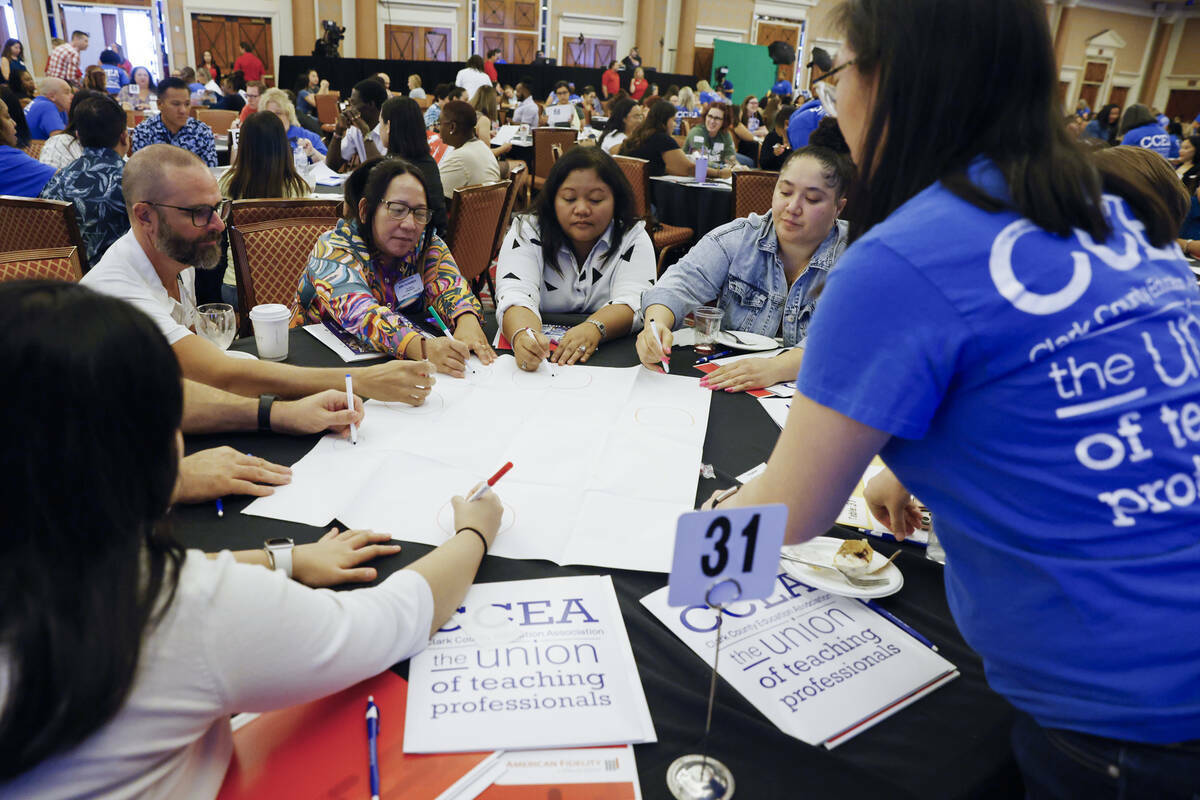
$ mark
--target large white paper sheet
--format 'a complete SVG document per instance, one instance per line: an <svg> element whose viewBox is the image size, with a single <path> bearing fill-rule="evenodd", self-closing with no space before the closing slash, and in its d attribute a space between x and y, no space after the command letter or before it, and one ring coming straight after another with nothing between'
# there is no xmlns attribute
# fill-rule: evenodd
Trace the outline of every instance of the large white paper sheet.
<svg viewBox="0 0 1200 800"><path fill-rule="evenodd" d="M609 576L579 576L472 585L459 611L410 663L404 751L412 753L592 746L656 741L654 729L615 592Z"/></svg>
<svg viewBox="0 0 1200 800"><path fill-rule="evenodd" d="M504 355L487 368L472 358L474 373L461 380L439 375L428 400L420 407L369 401L356 445L329 435L294 466L292 483L250 504L243 513L323 526L335 518L350 526L388 532L399 539L437 545L454 533L450 496L464 493L508 460L515 466L496 488L507 510L492 553L499 556L662 572L669 572L676 517L693 508L711 395L694 378L657 373L641 367L619 369L576 365L527 373L518 369L512 356Z"/></svg>
<svg viewBox="0 0 1200 800"><path fill-rule="evenodd" d="M721 630L720 674L782 731L815 746L836 738L837 744L872 726L931 686L958 674L953 664L859 601L811 588L782 572L777 577L777 590L766 600L729 605ZM715 611L703 606L676 608L667 606L667 586L641 599L643 604L709 665L716 645ZM698 679L704 669L696 663Z"/></svg>

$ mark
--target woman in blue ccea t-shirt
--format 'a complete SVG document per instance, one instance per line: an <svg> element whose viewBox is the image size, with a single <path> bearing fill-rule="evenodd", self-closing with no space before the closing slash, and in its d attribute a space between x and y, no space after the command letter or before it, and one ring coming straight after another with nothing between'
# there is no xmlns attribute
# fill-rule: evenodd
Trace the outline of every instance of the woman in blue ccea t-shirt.
<svg viewBox="0 0 1200 800"><path fill-rule="evenodd" d="M912 530L911 490L930 508L947 555L946 590L956 623L985 663L989 684L1015 706L1014 751L1031 797L1113 797L1140 784L1140 797L1192 798L1200 778L1200 497L1200 294L1173 238L1171 216L1157 196L1137 196L1140 219L1122 197L1102 193L1100 174L1059 122L1056 69L1044 9L1038 0L847 0L836 15L845 37L826 111L836 116L869 191L855 193L853 243L832 271L811 325L789 417L765 472L721 505L787 502L789 543L824 533L875 453L891 468L868 488L873 510L900 534ZM1003 53L1010 70L995 71L996 56Z"/></svg>
<svg viewBox="0 0 1200 800"><path fill-rule="evenodd" d="M1165 158L1178 158L1179 143L1178 139L1170 135L1165 128L1161 126L1152 111L1146 106L1141 104L1134 104L1126 109L1121 120L1121 144L1139 147L1157 152Z"/></svg>

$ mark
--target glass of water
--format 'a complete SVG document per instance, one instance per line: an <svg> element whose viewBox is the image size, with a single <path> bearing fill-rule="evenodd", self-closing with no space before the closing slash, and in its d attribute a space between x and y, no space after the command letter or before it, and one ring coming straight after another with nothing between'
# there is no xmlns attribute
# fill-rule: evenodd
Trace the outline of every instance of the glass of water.
<svg viewBox="0 0 1200 800"><path fill-rule="evenodd" d="M203 304L197 308L196 332L222 350L227 349L236 335L236 320L234 308L230 304L220 303Z"/></svg>

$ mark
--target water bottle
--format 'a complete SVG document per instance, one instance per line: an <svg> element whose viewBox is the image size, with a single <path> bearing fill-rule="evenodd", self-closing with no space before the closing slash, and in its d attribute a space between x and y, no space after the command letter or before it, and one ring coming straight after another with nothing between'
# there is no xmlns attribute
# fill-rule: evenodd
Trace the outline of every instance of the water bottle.
<svg viewBox="0 0 1200 800"><path fill-rule="evenodd" d="M695 181L698 183L705 183L707 176L708 158L707 149L703 147L697 155L695 163Z"/></svg>
<svg viewBox="0 0 1200 800"><path fill-rule="evenodd" d="M308 157L298 140L294 152L294 157L295 169L303 177L308 171Z"/></svg>
<svg viewBox="0 0 1200 800"><path fill-rule="evenodd" d="M946 553L937 536L934 525L933 515L923 508L922 511L923 523L928 515L928 543L926 553L927 558L943 565L946 563Z"/></svg>

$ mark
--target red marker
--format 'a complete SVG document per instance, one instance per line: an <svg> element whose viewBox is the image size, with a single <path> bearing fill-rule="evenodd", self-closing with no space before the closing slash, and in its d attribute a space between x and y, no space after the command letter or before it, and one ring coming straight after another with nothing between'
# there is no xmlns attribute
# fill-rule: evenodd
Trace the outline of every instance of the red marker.
<svg viewBox="0 0 1200 800"><path fill-rule="evenodd" d="M485 493L502 477L513 467L512 462L507 462L483 485L478 488L467 500L472 501L479 499Z"/></svg>

